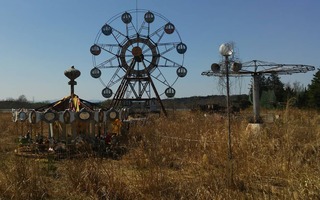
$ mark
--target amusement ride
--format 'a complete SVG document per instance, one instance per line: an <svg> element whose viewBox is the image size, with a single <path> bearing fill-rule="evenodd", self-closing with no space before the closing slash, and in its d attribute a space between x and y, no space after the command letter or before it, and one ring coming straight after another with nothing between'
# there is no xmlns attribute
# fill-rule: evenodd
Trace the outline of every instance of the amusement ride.
<svg viewBox="0 0 320 200"><path fill-rule="evenodd" d="M140 107L148 112L158 110L159 105L163 113L166 115L166 110L160 97L164 94L168 98L174 97L176 92L173 86L176 82L178 78L182 78L186 76L187 70L184 66L184 56L187 50L187 45L182 42L180 35L174 24L162 15L156 12L142 9L134 9L117 14L106 22L99 31L95 39L94 44L89 48L92 55L93 67L90 73L93 78L99 79L104 87L101 92L103 97L108 98L113 97L110 106L114 108L133 107ZM176 73L171 73L174 68ZM112 88L117 88L115 93Z"/></svg>
<svg viewBox="0 0 320 200"><path fill-rule="evenodd" d="M201 75L206 76L226 77L227 81L231 77L252 77L253 81L252 87L253 89L253 122L255 123L259 122L260 118L259 87L259 77L264 75L268 76L272 74L283 75L290 75L296 73L304 73L315 70L315 66L300 64L281 64L272 62L268 62L256 60L245 62L240 62L238 58L233 56L234 52L232 43L226 43L221 45L219 49L222 50L227 49L229 53L224 60L218 63L213 63L211 66L211 70L208 70L201 73ZM229 90L229 86L227 86L227 90Z"/></svg>

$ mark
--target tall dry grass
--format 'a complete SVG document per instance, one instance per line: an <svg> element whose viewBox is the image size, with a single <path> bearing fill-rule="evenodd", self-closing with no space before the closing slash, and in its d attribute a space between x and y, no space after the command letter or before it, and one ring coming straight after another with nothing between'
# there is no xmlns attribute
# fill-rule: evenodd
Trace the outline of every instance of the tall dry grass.
<svg viewBox="0 0 320 200"><path fill-rule="evenodd" d="M297 110L288 107L283 111L276 111L280 118L271 123L265 123L260 132L255 134L246 132L247 120L242 114L231 119L232 146L233 160L228 160L228 143L226 121L225 116L215 115L208 115L198 112L171 112L168 117L151 117L145 123L137 122L131 126L127 144L128 152L118 161L110 159L95 157L59 160L20 158L11 154L11 147L3 147L0 162L0 199L151 199L320 199L320 118L317 112ZM15 128L9 121L0 125L3 136L0 141L3 146L7 143L12 143Z"/></svg>

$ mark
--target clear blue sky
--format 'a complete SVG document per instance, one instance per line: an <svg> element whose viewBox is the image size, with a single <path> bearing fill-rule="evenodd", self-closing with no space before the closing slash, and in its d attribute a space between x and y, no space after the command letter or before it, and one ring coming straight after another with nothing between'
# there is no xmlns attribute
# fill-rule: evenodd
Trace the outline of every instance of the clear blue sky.
<svg viewBox="0 0 320 200"><path fill-rule="evenodd" d="M93 64L89 49L102 25L115 15L124 11L138 8L158 12L174 23L184 43L189 47L185 55L184 65L188 70L188 75L175 84L176 97L202 96L220 94L217 85L217 78L201 76L201 72L209 70L212 63L220 60L218 49L220 44L231 41L235 42L241 61L249 61L254 59L279 63L289 63L314 65L319 68L320 62L320 23L320 0L232 0L228 1L210 0L99 0L92 1L86 0L1 0L0 5L0 99L17 98L23 94L30 100L39 101L57 99L69 95L68 79L64 75L64 71L73 65L83 73L77 80L78 84L75 88L75 92L83 99L104 99L101 95L102 85L98 80L91 78L90 74ZM298 81L305 85L310 83L315 71L304 74L280 77L284 83ZM233 89L233 93L246 93L250 82L250 77L234 83L238 86Z"/></svg>

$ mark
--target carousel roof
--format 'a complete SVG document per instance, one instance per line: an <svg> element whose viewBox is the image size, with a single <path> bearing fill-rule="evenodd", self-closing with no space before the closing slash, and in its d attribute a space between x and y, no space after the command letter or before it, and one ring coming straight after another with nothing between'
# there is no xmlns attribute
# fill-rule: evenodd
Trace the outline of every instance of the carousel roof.
<svg viewBox="0 0 320 200"><path fill-rule="evenodd" d="M37 111L44 111L48 109L59 112L60 111L69 110L73 111L78 112L83 108L85 108L90 111L92 111L97 108L102 108L98 104L90 102L86 100L79 98L80 97L74 94L73 97L70 95L65 97L60 100L57 101L43 106L35 109Z"/></svg>
<svg viewBox="0 0 320 200"><path fill-rule="evenodd" d="M114 120L119 118L119 112L112 108L108 109L105 109L97 104L84 100L80 98L76 95L71 95L63 98L57 101L32 110L21 109L17 110L13 109L12 112L13 115L12 118L14 122L21 121L28 121L33 124L34 124L40 121L44 121L50 123L57 121L68 124L73 122L74 120L78 119L84 122L90 120L94 120L98 122L104 122L107 120Z"/></svg>

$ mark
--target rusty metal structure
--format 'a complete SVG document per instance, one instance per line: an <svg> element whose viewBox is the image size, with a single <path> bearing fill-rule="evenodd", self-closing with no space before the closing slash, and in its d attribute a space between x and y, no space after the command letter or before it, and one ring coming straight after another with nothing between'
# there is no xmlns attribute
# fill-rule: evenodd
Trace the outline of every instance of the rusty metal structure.
<svg viewBox="0 0 320 200"><path fill-rule="evenodd" d="M77 154L82 154L87 152L81 152L81 148L86 151L86 146L91 146L96 148L104 137L111 136L119 136L122 134L121 129L122 124L118 111L114 109L106 109L96 104L80 98L74 91L74 86L78 83L74 80L82 74L73 66L64 72L65 76L69 78L70 91L70 95L66 96L59 100L34 109L12 109L12 119L17 125L17 132L20 132L19 146L16 151L17 155L28 156L45 156L49 153L61 156L71 156ZM101 151L106 152L105 149Z"/></svg>
<svg viewBox="0 0 320 200"><path fill-rule="evenodd" d="M228 75L232 77L252 77L253 83L253 122L256 123L259 121L260 117L259 89L259 77L263 75L269 75L273 74L282 75L290 75L296 73L304 73L315 70L315 66L300 64L280 64L278 63L255 60L250 61L241 63L238 59L230 59L228 67ZM205 71L200 74L204 76L209 76L226 77L226 65L222 62L219 63L215 63L211 65L211 70Z"/></svg>
<svg viewBox="0 0 320 200"><path fill-rule="evenodd" d="M139 105L148 111L157 110L158 106L165 115L167 113L161 99L161 97L164 93L166 97L171 98L175 96L175 90L173 87L178 78L186 77L187 70L184 66L184 55L187 50L187 45L183 43L179 34L174 24L160 14L149 10L134 9L120 13L109 20L101 27L90 50L93 61L93 68L90 73L92 77L100 80L104 87L102 91L102 96L106 98L112 98L111 107L115 108L132 107ZM112 88L118 88L114 94ZM175 76L172 69L176 69ZM106 69L106 73L102 72Z"/></svg>

